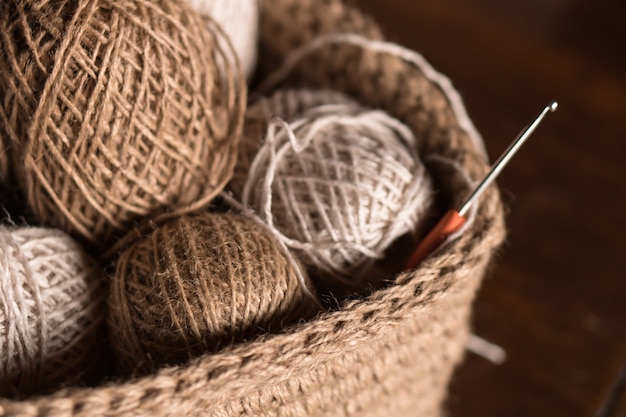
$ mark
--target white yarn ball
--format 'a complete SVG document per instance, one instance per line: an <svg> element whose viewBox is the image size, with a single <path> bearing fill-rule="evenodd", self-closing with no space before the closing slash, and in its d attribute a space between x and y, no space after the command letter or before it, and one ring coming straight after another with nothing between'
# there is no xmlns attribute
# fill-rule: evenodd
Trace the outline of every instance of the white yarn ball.
<svg viewBox="0 0 626 417"><path fill-rule="evenodd" d="M417 141L408 127L382 111L363 108L352 100L335 92L302 90L287 90L249 106L240 147L240 154L230 188L243 204L255 209L287 246L298 254L314 276L329 288L353 290L362 287L365 281L377 285L367 274L375 261L383 257L387 248L399 237L415 229L418 223L424 219L432 201L432 187L430 178L417 153ZM385 279L378 275L374 280Z"/></svg>
<svg viewBox="0 0 626 417"><path fill-rule="evenodd" d="M103 367L102 358L97 354L102 352L106 296L103 287L103 273L95 261L86 254L80 245L63 232L51 229L28 227L0 227L0 395L22 396L54 388L59 384L70 385L97 380Z"/></svg>
<svg viewBox="0 0 626 417"><path fill-rule="evenodd" d="M258 43L257 44L259 19L258 0L188 0L188 2L206 21L209 17L216 22L230 39L241 64L242 70L249 80L254 71L256 63Z"/></svg>

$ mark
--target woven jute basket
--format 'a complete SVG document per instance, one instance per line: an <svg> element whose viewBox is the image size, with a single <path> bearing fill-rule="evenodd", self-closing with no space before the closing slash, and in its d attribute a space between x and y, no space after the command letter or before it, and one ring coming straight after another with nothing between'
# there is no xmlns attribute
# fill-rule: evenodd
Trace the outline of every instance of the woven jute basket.
<svg viewBox="0 0 626 417"><path fill-rule="evenodd" d="M472 302L494 251L504 239L503 208L497 191L493 186L480 199L469 225L463 233L447 242L416 269L385 277L391 284L364 297L343 302L338 309L320 315L312 321L295 325L278 334L269 335L194 359L183 365L163 369L152 375L120 382L110 382L95 388L65 389L49 395L20 401L0 400L0 415L13 416L322 416L440 416L450 376L464 354ZM465 198L470 187L467 176L476 181L489 170L483 151L462 126L449 98L420 68L404 59L346 44L333 44L318 49L295 65L285 83L290 86L325 87L345 92L363 104L382 109L406 123L420 140L420 153L427 162L443 204L453 207ZM268 72L278 67L289 53L317 36L337 32L353 32L375 40L383 40L379 28L358 11L336 0L261 0L259 72Z"/></svg>

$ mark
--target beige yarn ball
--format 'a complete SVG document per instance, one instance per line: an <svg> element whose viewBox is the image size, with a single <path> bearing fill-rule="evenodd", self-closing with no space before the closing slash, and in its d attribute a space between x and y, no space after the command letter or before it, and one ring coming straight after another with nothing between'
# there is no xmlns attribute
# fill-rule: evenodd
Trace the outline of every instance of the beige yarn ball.
<svg viewBox="0 0 626 417"><path fill-rule="evenodd" d="M257 58L259 17L258 0L188 0L188 2L194 9L198 11L205 21L212 19L218 24L229 38L239 59L243 71L249 80L254 72Z"/></svg>
<svg viewBox="0 0 626 417"><path fill-rule="evenodd" d="M230 188L243 204L252 207L273 228L289 248L295 250L303 261L328 288L354 290L361 287L375 261L384 257L385 251L397 238L415 229L419 222L424 219L431 205L432 197L431 180L417 153L417 141L408 127L381 111L363 108L347 97L335 92L308 90L289 90L275 92L271 97L262 99L249 107L244 124L244 133L240 145L240 154Z"/></svg>
<svg viewBox="0 0 626 417"><path fill-rule="evenodd" d="M320 310L316 297L309 292L312 287L307 278L260 221L240 214L203 213L195 215L187 215L160 227L125 250L117 262L109 300L109 327L112 344L123 373L145 373L165 364L177 364L202 353L215 351L225 346L312 316Z"/></svg>
<svg viewBox="0 0 626 417"><path fill-rule="evenodd" d="M184 0L2 0L0 4L0 108L0 140L5 141L0 150L7 150L9 163L25 192L30 208L41 223L61 229L100 250L107 248L145 217L174 216L206 206L225 186L232 174L245 106L246 87L232 50L222 48L218 33L211 30Z"/></svg>
<svg viewBox="0 0 626 417"><path fill-rule="evenodd" d="M103 284L103 273L95 262L83 250L81 246L63 232L51 229L27 227L0 227L0 396L23 396L55 388L60 384L66 386L94 382L100 378L103 371L103 343L105 295Z"/></svg>

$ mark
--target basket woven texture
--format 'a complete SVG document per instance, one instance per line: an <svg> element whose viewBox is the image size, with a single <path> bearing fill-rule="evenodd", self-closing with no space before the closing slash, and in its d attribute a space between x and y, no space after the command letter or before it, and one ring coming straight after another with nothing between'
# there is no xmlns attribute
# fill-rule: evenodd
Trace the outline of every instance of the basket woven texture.
<svg viewBox="0 0 626 417"><path fill-rule="evenodd" d="M416 270L399 273L391 285L364 298L343 303L340 309L322 314L314 320L291 327L281 334L270 335L192 360L185 365L163 369L152 375L119 383L112 382L96 388L68 389L24 401L0 400L0 415L7 416L265 416L439 416L452 371L463 356L472 301L494 251L504 239L503 210L497 190L492 186L480 200L473 223L461 236L446 243ZM406 123L420 140L420 153L426 160L434 155L451 159L474 179L484 176L488 168L481 153L461 128L442 92L415 67L401 59L347 45L332 45L313 53L299 64L286 83L291 86L324 87L345 92L363 104L382 109ZM289 52L318 35L339 32L355 32L373 39L383 39L379 28L358 11L336 0L260 0L260 46L259 63L261 72L276 68ZM468 182L448 165L432 163L429 167L442 196L451 205L458 204L468 192Z"/></svg>

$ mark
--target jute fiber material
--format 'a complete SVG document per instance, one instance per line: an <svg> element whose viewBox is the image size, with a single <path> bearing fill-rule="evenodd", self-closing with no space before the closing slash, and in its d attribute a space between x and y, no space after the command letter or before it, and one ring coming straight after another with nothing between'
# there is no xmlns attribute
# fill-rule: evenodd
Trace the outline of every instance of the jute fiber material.
<svg viewBox="0 0 626 417"><path fill-rule="evenodd" d="M251 166L254 159L264 142L270 120L274 117L278 117L287 122L291 122L295 120L308 110L327 104L338 104L357 105L357 103L344 94L330 90L285 89L276 91L269 97L262 97L250 104L246 110L242 135L239 145L239 152L233 176L228 187L237 195L242 195L243 187L248 177L248 172L246 168Z"/></svg>
<svg viewBox="0 0 626 417"><path fill-rule="evenodd" d="M117 262L116 270L112 280L108 319L111 341L123 373L145 374L164 364L177 364L205 352L212 352L231 344L241 342L263 332L271 332L298 321L309 319L321 310L320 302L310 292L313 287L306 276L300 281L296 270L299 266L291 262L269 231L261 222L241 214L219 213L202 213L182 217L158 228L123 252Z"/></svg>
<svg viewBox="0 0 626 417"><path fill-rule="evenodd" d="M200 357L180 366L173 366L144 377L87 389L60 391L54 394L21 402L0 400L0 414L20 417L51 416L177 416L181 415L204 416L439 416L451 374L463 355L472 301L494 251L502 242L505 234L502 205L496 188L491 187L479 201L470 223L463 233L447 242L418 268L388 277L389 286L362 298L343 302L337 310L321 314L311 321L291 327L283 334L267 336ZM364 50L354 45L335 44L321 49L295 68L288 83L313 88L332 88L346 92L362 104L383 110L407 124L420 140L419 151L426 162L446 209L465 198L470 186L461 171L475 181L489 170L481 148L471 136L458 112L458 108L428 74L407 60L384 53ZM372 39L382 39L379 28L360 13L336 0L260 0L260 65L267 70L275 69L294 49L310 41L313 36L339 32L356 32Z"/></svg>
<svg viewBox="0 0 626 417"><path fill-rule="evenodd" d="M164 212L172 216L206 205L224 186L232 174L246 93L242 75L232 50L223 49L230 43L216 40L225 35L213 24L213 32L187 2L172 0L42 0L7 0L0 2L0 123L2 143L2 171L13 171L27 195L28 202L37 218L43 223L66 231L92 246L106 248L140 218L155 217ZM223 72L218 71L217 60L225 64Z"/></svg>
<svg viewBox="0 0 626 417"><path fill-rule="evenodd" d="M98 381L104 373L103 360L109 353L104 342L106 293L103 283L104 275L97 263L87 255L79 244L59 230L30 227L0 227L0 394L9 396L26 395L37 392L48 392L52 389Z"/></svg>
<svg viewBox="0 0 626 417"><path fill-rule="evenodd" d="M414 230L431 207L432 191L430 179L417 151L417 139L406 125L382 111L365 108L344 95L328 90L295 89L279 91L250 105L246 113L238 160L230 186L243 204L254 208L289 248L296 252L311 272L312 279L321 286L323 293L331 292L341 298L345 293L381 287L384 274L376 274L371 281L367 279L374 263L384 257L386 249L401 236Z"/></svg>

